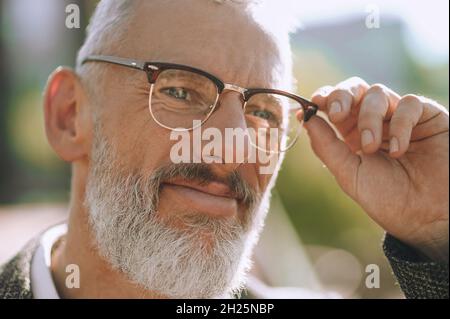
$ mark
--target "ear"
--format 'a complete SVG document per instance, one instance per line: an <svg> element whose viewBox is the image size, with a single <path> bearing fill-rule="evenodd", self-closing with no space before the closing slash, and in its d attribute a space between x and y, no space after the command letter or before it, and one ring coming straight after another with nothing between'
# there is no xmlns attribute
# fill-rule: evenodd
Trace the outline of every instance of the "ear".
<svg viewBox="0 0 450 319"><path fill-rule="evenodd" d="M85 94L80 81L76 74L71 70L67 68L59 67L50 76L44 94L44 107L45 127L48 140L50 144L57 154L64 160L68 162L73 162L87 156L90 144L89 141L91 122Z"/></svg>

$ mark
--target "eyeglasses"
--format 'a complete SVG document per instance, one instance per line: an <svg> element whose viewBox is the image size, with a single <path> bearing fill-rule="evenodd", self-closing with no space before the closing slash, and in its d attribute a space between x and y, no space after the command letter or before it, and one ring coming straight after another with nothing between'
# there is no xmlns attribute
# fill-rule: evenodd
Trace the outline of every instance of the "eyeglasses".
<svg viewBox="0 0 450 319"><path fill-rule="evenodd" d="M146 62L118 57L93 55L84 59L81 63L92 62L105 62L140 70L145 72L150 85L149 96L149 110L153 120L163 128L176 131L189 131L201 126L213 113L218 107L219 98L222 92L229 90L237 92L241 95L243 103L243 111L248 129L252 128L254 134L250 134L252 143L258 149L272 153L285 152L294 145L298 138L303 124L317 113L318 106L304 98L294 94L276 89L256 88L244 88L231 84L225 83L214 75L199 69L184 65L170 63L152 62Z"/></svg>

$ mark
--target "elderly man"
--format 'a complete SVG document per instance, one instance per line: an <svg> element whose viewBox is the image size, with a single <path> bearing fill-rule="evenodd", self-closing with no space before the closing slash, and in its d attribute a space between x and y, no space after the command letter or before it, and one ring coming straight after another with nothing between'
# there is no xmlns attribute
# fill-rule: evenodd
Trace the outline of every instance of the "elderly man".
<svg viewBox="0 0 450 319"><path fill-rule="evenodd" d="M76 72L60 67L50 76L44 99L45 126L49 142L57 154L72 165L70 215L67 224L51 228L31 242L0 271L0 298L203 298L228 297L245 287L251 252L263 225L272 188L285 151L295 142L300 124L306 127L313 150L334 176L344 192L359 204L372 219L385 229L384 249L406 297L448 298L448 156L448 113L444 107L425 97L414 95L401 96L381 84L370 85L358 78L352 78L337 85L319 89L309 101L291 93L291 59L288 18L270 22L252 1L174 0L130 1L124 0L102 0L92 18L86 41L79 52ZM186 133L193 141L196 130L210 128L222 133L229 127L257 133L244 135L247 144L223 143L204 152L199 161L192 145L192 161L177 163L173 161L174 133ZM263 171L262 157L251 157L248 145L276 160L273 170ZM259 135L258 130L269 128L282 133L278 136ZM72 270L79 274L79 285L68 277Z"/></svg>

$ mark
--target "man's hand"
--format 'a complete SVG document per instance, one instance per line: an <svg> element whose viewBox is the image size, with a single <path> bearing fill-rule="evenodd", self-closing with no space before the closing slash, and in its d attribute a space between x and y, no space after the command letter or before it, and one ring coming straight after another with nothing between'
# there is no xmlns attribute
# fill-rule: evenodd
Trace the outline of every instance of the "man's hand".
<svg viewBox="0 0 450 319"><path fill-rule="evenodd" d="M313 150L334 175L342 189L359 204L367 213L373 219L391 235L414 247L422 253L434 259L448 261L449 241L449 119L448 112L444 107L429 99L414 95L407 95L402 97L383 85L370 85L358 78L352 78L333 87L323 87L314 94L312 99L326 115L332 124L317 116L310 119L305 125L309 134Z"/></svg>

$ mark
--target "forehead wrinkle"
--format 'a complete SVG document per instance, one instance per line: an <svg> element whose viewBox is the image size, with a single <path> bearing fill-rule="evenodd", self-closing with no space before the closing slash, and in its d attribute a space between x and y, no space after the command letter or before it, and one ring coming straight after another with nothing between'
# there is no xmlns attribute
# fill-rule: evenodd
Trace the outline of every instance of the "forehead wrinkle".
<svg viewBox="0 0 450 319"><path fill-rule="evenodd" d="M189 65L206 71L216 76L225 82L245 87L272 87L276 84L275 65L279 64L280 58L279 49L272 37L268 34L246 13L231 6L213 4L206 6L203 2L199 8L187 6L180 10L173 4L181 2L168 1L163 7L158 1L152 4L153 0L147 5L142 5L131 29L133 36L129 51L135 51L134 57L142 60L153 61L169 62ZM199 3L186 0L189 4Z"/></svg>

